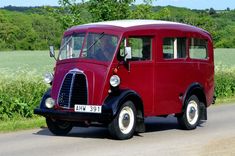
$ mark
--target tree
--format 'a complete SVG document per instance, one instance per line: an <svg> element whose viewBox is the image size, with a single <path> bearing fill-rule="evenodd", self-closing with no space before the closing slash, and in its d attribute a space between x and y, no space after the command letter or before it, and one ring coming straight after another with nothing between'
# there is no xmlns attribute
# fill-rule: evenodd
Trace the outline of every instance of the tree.
<svg viewBox="0 0 235 156"><path fill-rule="evenodd" d="M152 6L151 5L146 3L147 4L141 4L134 7L133 6L133 10L132 10L129 18L134 19L153 19L154 17L154 13L152 9Z"/></svg>
<svg viewBox="0 0 235 156"><path fill-rule="evenodd" d="M153 0L143 0L144 4L137 7L135 14L131 13L131 11L133 11L130 6L136 1L134 0L90 0L86 1L82 0L82 2L78 3L78 0L59 0L59 3L61 7L54 9L50 8L54 15L58 20L62 21L64 29L65 28L67 28L71 26L90 22L104 21L111 20L125 19L132 18L148 18L152 17L147 13L151 13L151 4ZM140 16L136 14L141 13L141 16Z"/></svg>
<svg viewBox="0 0 235 156"><path fill-rule="evenodd" d="M129 17L130 13L130 5L135 1L133 0L90 0L88 3L89 12L91 13L93 19L92 21L94 22L99 21L116 20L121 19L125 19Z"/></svg>
<svg viewBox="0 0 235 156"><path fill-rule="evenodd" d="M154 18L154 19L163 20L170 20L171 17L171 13L170 9L169 9L166 7L162 9L155 13Z"/></svg>
<svg viewBox="0 0 235 156"><path fill-rule="evenodd" d="M209 15L215 15L216 13L216 11L212 8L210 8L209 11Z"/></svg>
<svg viewBox="0 0 235 156"><path fill-rule="evenodd" d="M47 11L51 14L50 15L57 19L58 22L62 23L63 28L66 29L69 27L76 25L87 23L91 19L88 11L87 4L82 0L82 2L77 2L80 0L58 0L60 7L46 7ZM83 16L85 15L86 17Z"/></svg>

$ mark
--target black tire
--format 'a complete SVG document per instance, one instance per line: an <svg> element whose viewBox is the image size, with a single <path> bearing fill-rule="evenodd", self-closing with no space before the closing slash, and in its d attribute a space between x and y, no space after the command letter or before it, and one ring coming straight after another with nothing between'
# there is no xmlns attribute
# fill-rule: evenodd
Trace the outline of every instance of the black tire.
<svg viewBox="0 0 235 156"><path fill-rule="evenodd" d="M133 137L134 131L135 133L136 123L136 109L133 102L131 101L128 101L124 102L116 116L113 120L108 126L109 132L113 138L120 140L124 140Z"/></svg>
<svg viewBox="0 0 235 156"><path fill-rule="evenodd" d="M51 132L55 135L62 136L67 135L73 127L71 123L65 121L57 120L52 119L48 117L47 119L46 117L46 121L48 128L50 131Z"/></svg>
<svg viewBox="0 0 235 156"><path fill-rule="evenodd" d="M182 114L177 115L178 122L182 129L190 130L194 129L198 126L200 119L200 114L201 114L199 105L200 103L199 99L195 95L191 95L187 100L185 104L185 106Z"/></svg>

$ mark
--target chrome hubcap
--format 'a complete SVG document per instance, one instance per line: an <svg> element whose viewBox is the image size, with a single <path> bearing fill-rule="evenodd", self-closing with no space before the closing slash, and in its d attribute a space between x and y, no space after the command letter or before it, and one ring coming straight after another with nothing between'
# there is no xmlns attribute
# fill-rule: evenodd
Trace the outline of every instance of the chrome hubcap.
<svg viewBox="0 0 235 156"><path fill-rule="evenodd" d="M130 118L129 114L124 114L122 121L124 127L128 127L128 126L130 123Z"/></svg>
<svg viewBox="0 0 235 156"><path fill-rule="evenodd" d="M126 134L130 133L133 128L134 124L134 113L132 109L128 106L125 106L120 112L118 122L120 131L124 134Z"/></svg>
<svg viewBox="0 0 235 156"><path fill-rule="evenodd" d="M190 108L189 116L192 120L195 116L196 114L196 109L193 107Z"/></svg>
<svg viewBox="0 0 235 156"><path fill-rule="evenodd" d="M199 116L198 105L196 101L193 100L189 102L187 108L186 113L187 119L189 123L189 124L194 125L198 120Z"/></svg>

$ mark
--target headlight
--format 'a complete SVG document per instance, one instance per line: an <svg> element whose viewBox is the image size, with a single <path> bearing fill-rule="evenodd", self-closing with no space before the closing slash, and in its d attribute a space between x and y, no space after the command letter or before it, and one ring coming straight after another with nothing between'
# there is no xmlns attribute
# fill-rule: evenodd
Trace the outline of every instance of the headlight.
<svg viewBox="0 0 235 156"><path fill-rule="evenodd" d="M120 84L120 80L119 76L115 75L111 76L110 80L110 84L112 87L116 87Z"/></svg>
<svg viewBox="0 0 235 156"><path fill-rule="evenodd" d="M55 100L49 97L49 98L46 99L45 102L46 107L50 109L51 107L52 109L55 104Z"/></svg>
<svg viewBox="0 0 235 156"><path fill-rule="evenodd" d="M54 77L52 73L46 73L44 76L44 82L49 84L53 81Z"/></svg>

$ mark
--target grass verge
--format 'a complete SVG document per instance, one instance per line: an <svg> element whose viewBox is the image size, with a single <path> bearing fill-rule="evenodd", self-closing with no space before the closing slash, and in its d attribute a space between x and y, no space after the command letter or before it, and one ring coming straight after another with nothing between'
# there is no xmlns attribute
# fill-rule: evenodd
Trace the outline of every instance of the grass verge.
<svg viewBox="0 0 235 156"><path fill-rule="evenodd" d="M8 121L0 121L0 133L12 132L21 130L25 130L30 129L44 127L46 126L45 119L44 117L33 117L35 118L27 119L23 118L19 119L20 118L10 120Z"/></svg>
<svg viewBox="0 0 235 156"><path fill-rule="evenodd" d="M235 103L235 96L228 98L222 98L216 99L216 101L215 105L227 104L234 103Z"/></svg>

